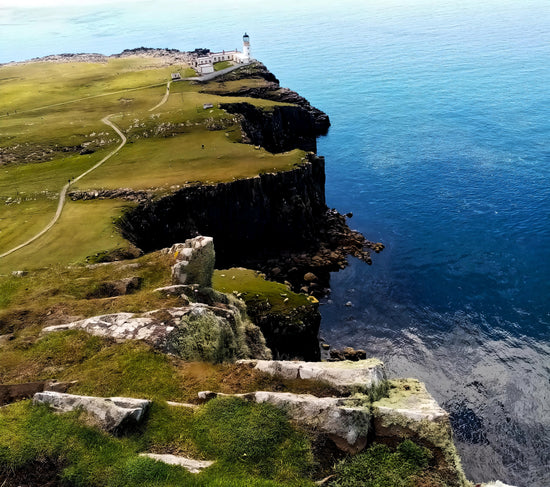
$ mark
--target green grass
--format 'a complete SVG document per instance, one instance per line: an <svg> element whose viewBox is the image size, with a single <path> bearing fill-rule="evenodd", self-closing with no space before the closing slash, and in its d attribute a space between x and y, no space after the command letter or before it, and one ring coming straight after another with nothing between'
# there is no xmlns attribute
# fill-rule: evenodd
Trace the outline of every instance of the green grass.
<svg viewBox="0 0 550 487"><path fill-rule="evenodd" d="M43 106L49 106L85 97L102 96L108 93L165 83L170 79L170 74L175 71L186 72L188 65L164 66L162 59L133 56L120 59L110 59L105 63L60 63L42 62L15 64L0 66L0 96L3 101L3 112L19 112Z"/></svg>
<svg viewBox="0 0 550 487"><path fill-rule="evenodd" d="M214 400L194 415L188 411L174 410L162 404L153 404L147 422L141 430L122 438L114 438L86 424L83 412L53 414L48 407L24 401L0 410L0 479L17 479L18 475L29 476L37 465L50 464L50 478L75 486L263 486L308 486L313 484L307 477L310 464L310 450L307 439L291 428L284 414L271 406L246 403L240 400ZM137 455L142 451L172 452L191 454L196 458L207 456L216 460L216 464L197 475L189 473L181 467L169 466ZM222 438L221 442L211 444L218 438Z"/></svg>
<svg viewBox="0 0 550 487"><path fill-rule="evenodd" d="M335 473L336 479L329 483L329 487L414 487L420 485L428 487L444 486L446 484L428 471L432 455L429 450L416 444L409 440L405 440L393 452L388 446L381 444L374 444L365 451L353 457L348 458L335 465Z"/></svg>
<svg viewBox="0 0 550 487"><path fill-rule="evenodd" d="M222 61L220 62L214 63L214 69L215 71L219 71L227 68L233 65L234 64L230 61Z"/></svg>
<svg viewBox="0 0 550 487"><path fill-rule="evenodd" d="M259 173L284 170L289 170L299 163L304 154L301 150L295 150L287 153L272 155L264 150L255 150L251 145L231 143L224 132L203 130L197 133L192 133L164 139L155 138L142 140L126 146L103 166L77 183L77 188L84 189L131 187L135 189L159 188L165 191L174 186L180 187L189 182L200 181L207 184L231 181L235 179L255 176Z"/></svg>
<svg viewBox="0 0 550 487"><path fill-rule="evenodd" d="M268 82L262 78L254 78L256 79L237 80L223 81L219 81L213 80L205 86L201 88L201 91L208 93L209 92L224 92L231 93L243 88L258 88L268 86Z"/></svg>
<svg viewBox="0 0 550 487"><path fill-rule="evenodd" d="M226 293L235 293L242 296L247 305L268 301L271 306L270 311L273 313L283 313L293 308L311 304L306 295L292 292L283 284L272 281L267 281L261 274L256 271L242 268L233 268L224 270L215 270L213 278L213 285L214 289Z"/></svg>
<svg viewBox="0 0 550 487"><path fill-rule="evenodd" d="M123 210L129 204L118 200L100 200L91 202L79 201L67 202L58 223L47 233L26 247L12 254L0 259L0 273L6 273L14 269L29 269L57 263L69 264L84 261L86 257L105 250L112 250L122 247L127 247L128 243L122 238L113 225L113 220L120 216Z"/></svg>
<svg viewBox="0 0 550 487"><path fill-rule="evenodd" d="M185 82L172 83L168 101L153 112L148 111L162 99L171 72L179 71L189 75L187 66L166 66L160 59L131 57L122 59L111 59L104 63L51 63L45 62L0 66L0 97L9 116L0 113L0 159L9 162L0 169L0 204L9 200L0 217L0 253L22 243L42 229L54 216L56 204L55 197L69 178L74 178L96 163L120 142L118 135L100 120L108 114L128 134L129 143L118 154L81 181L73 189L121 188L154 189L163 195L190 182L214 183L248 177L263 173L290 169L302 160L302 150L274 155L240 143L241 132L233 117L218 108L218 104L245 101L266 109L280 104L266 100L236 97L223 97L198 92L205 87ZM27 248L0 260L0 273L55 263L74 263L101 252L128 245L113 229L111 221L119 215L124 204L120 202L90 201L67 205L58 223L43 237ZM96 152L86 155L78 155L83 145ZM202 108L204 103L212 103L214 108L206 110Z"/></svg>

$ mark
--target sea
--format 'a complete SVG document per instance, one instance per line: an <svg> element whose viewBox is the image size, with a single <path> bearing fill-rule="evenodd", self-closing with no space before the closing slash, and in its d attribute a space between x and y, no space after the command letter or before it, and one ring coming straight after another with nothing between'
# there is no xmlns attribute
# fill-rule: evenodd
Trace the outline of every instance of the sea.
<svg viewBox="0 0 550 487"><path fill-rule="evenodd" d="M0 63L57 53L92 52L110 54L141 46L190 50L201 47L217 50L239 48L245 31L250 35L252 55L266 65L286 87L294 89L329 115L333 126L318 142L318 153L326 157L326 193L329 206L354 215L348 223L371 240L385 243L386 249L374 257L372 267L352 258L348 268L331 276L331 293L321 302L321 337L334 348L352 346L384 360L390 377L416 377L450 414L454 435L467 477L478 482L496 479L521 487L548 487L550 483L550 1L546 0L312 0L265 2L248 0L170 1L56 1L0 0Z"/></svg>

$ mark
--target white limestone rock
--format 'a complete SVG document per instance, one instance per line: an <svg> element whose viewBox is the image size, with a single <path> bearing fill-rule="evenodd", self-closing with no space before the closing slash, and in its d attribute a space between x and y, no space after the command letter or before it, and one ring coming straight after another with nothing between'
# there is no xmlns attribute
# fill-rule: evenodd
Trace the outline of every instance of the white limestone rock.
<svg viewBox="0 0 550 487"><path fill-rule="evenodd" d="M48 404L56 410L60 412L66 412L78 409L82 409L91 415L97 421L97 425L106 431L113 433L118 433L127 426L141 422L151 402L147 400L130 398L118 397L103 398L99 397L75 395L50 391L35 393L33 403L43 403Z"/></svg>
<svg viewBox="0 0 550 487"><path fill-rule="evenodd" d="M215 260L215 255L213 237L199 236L191 239L188 239L183 243L174 244L171 248L163 250L164 252L173 255L177 261L172 268L172 279L174 284L197 284L201 287L211 287Z"/></svg>
<svg viewBox="0 0 550 487"><path fill-rule="evenodd" d="M424 384L414 379L399 379L389 381L389 395L372 403L372 408L374 420L374 433L377 439L387 438L401 441L406 438L422 441L441 451L448 466L455 472L460 485L467 486L471 485L465 477L458 454L453 441L452 431L448 413L442 409L428 392Z"/></svg>
<svg viewBox="0 0 550 487"><path fill-rule="evenodd" d="M201 470L210 466L215 463L214 461L198 460L188 458L169 454L142 453L139 455L142 456L171 465L175 465L180 466L186 469L191 473L200 473Z"/></svg>
<svg viewBox="0 0 550 487"><path fill-rule="evenodd" d="M386 380L386 374L384 365L378 358L358 361L322 362L284 361L258 360L254 361L240 361L244 363L254 363L257 370L288 379L313 379L325 381L343 393L348 392L364 390L377 385Z"/></svg>
<svg viewBox="0 0 550 487"><path fill-rule="evenodd" d="M343 451L354 454L364 449L367 443L367 439L371 426L371 413L369 407L353 406L347 406L348 400L344 398L325 397L320 398L307 394L279 393L274 392L259 391L254 393L230 395L234 397L238 397L258 403L269 403L285 411L290 418L302 426L316 433L325 434ZM207 400L226 395L207 391L199 392L199 399Z"/></svg>
<svg viewBox="0 0 550 487"><path fill-rule="evenodd" d="M151 317L141 317L132 313L115 313L113 314L97 316L65 324L46 327L42 330L42 334L48 334L54 332L75 329L81 329L93 335L113 338L118 341L133 339L146 341L154 346L158 346L165 342L168 335L174 330L174 326L155 319Z"/></svg>

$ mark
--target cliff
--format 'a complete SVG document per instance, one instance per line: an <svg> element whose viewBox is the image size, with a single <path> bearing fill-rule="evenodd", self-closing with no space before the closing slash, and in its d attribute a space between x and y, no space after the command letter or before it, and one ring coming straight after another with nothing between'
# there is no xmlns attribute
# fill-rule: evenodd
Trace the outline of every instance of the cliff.
<svg viewBox="0 0 550 487"><path fill-rule="evenodd" d="M247 256L253 256L257 259L268 256L283 249L299 249L316 240L318 234L317 223L322 221L326 211L324 192L324 158L311 156L298 167L290 171L273 174L263 174L257 177L212 185L199 185L186 187L166 197L148 201L127 212L117 223L124 237L146 252L169 246L173 243L199 234L212 236L216 242L217 255L216 266L220 268L240 265Z"/></svg>

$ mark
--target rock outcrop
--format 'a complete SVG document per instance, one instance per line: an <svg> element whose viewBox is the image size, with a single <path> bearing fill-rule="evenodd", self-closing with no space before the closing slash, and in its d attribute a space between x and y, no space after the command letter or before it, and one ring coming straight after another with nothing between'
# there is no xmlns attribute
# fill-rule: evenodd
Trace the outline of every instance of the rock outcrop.
<svg viewBox="0 0 550 487"><path fill-rule="evenodd" d="M241 142L263 147L271 153L285 152L296 148L308 151L316 152L316 138L318 134L315 120L311 113L299 106L275 106L266 110L245 102L225 103L219 106L229 113L239 116L243 138Z"/></svg>
<svg viewBox="0 0 550 487"><path fill-rule="evenodd" d="M118 313L93 317L66 324L47 327L42 330L43 334L74 329L81 329L93 335L113 338L120 341L127 340L142 340L163 352L172 354L188 360L203 360L213 362L229 361L249 357L260 357L269 358L271 354L260 331L246 317L242 303L237 300L218 293L221 301L217 307L202 303L190 303L186 306L156 310L142 314Z"/></svg>
<svg viewBox="0 0 550 487"><path fill-rule="evenodd" d="M185 187L168 196L142 204L128 211L117 223L124 237L145 251L157 250L199 235L207 235L213 237L216 244L216 267L221 268L237 267L244 260L252 258L260 261L270 255L274 255L282 249L302 248L317 240L320 225L327 210L324 195L324 159L312 155L298 167L289 171L263 174L256 177L211 185L199 185Z"/></svg>
<svg viewBox="0 0 550 487"><path fill-rule="evenodd" d="M246 305L235 297L211 289L215 255L212 237L198 236L164 250L163 253L171 255L176 262L172 267L172 277L174 285L156 289L165 296L179 296L183 306L159 309L139 314L123 312L97 316L69 323L46 327L42 330L43 334L74 329L81 329L93 335L107 337L117 340L143 340L162 352L173 354L186 360L220 362L246 358L271 358L271 353L259 328L252 323L246 313ZM129 285L134 282L130 279L123 282Z"/></svg>
<svg viewBox="0 0 550 487"><path fill-rule="evenodd" d="M213 237L200 236L190 239L188 239L183 243L174 244L170 249L167 249L163 252L173 255L176 261L172 268L172 279L174 284L179 285L197 284L200 287L211 287L215 261L215 254L213 241Z"/></svg>
<svg viewBox="0 0 550 487"><path fill-rule="evenodd" d="M89 396L82 396L48 391L35 394L33 399L34 403L39 403L48 404L58 412L65 412L82 409L92 416L97 424L100 428L111 433L118 434L128 427L140 423L143 419L150 404L149 400L119 397L104 398Z"/></svg>
<svg viewBox="0 0 550 487"><path fill-rule="evenodd" d="M387 379L384 365L379 359L370 359L356 362L315 362L293 361L281 361L263 360L241 361L241 363L252 363L257 370L287 379L312 379L326 382L342 393L366 392L371 388L380 384Z"/></svg>
<svg viewBox="0 0 550 487"><path fill-rule="evenodd" d="M397 443L409 438L427 446L433 451L435 450L443 460L446 466L459 481L459 485L470 485L463 472L458 454L454 445L451 426L448 413L441 408L425 388L424 384L414 379L400 379L391 381L388 396L375 401L372 405L374 424L374 438L387 443Z"/></svg>
<svg viewBox="0 0 550 487"><path fill-rule="evenodd" d="M314 397L309 395L268 392L256 392L237 396L249 401L268 402L286 411L290 418L302 427L314 434L327 436L340 450L353 454L362 450L372 441L397 445L407 438L427 447L434 453L439 469L448 477L450 486L471 487L464 474L454 445L448 413L442 409L427 391L424 385L416 380L406 379L387 381L383 364L377 359L356 361L330 362L244 361L253 364L259 370L288 379L313 379L326 381L342 393L345 397ZM198 394L201 399L208 400L221 396L216 393L206 391Z"/></svg>
<svg viewBox="0 0 550 487"><path fill-rule="evenodd" d="M233 90L222 89L218 91L209 84L207 92L223 96L232 96L258 98L296 105L308 113L314 121L316 135L325 135L330 127L330 121L328 115L320 110L312 106L306 99L295 92L287 88L281 88L279 81L261 62L256 62L249 65L218 77L216 81L222 84L227 81L234 81L242 79L262 79L266 82L261 86L254 86L256 87L243 86Z"/></svg>
<svg viewBox="0 0 550 487"><path fill-rule="evenodd" d="M259 391L254 393L230 395L233 397L240 397L247 400L259 403L269 403L285 411L291 419L302 427L315 433L325 435L333 441L339 449L345 452L354 454L364 449L367 444L367 440L371 427L371 413L369 407L355 406L350 406L347 399L327 397L320 398L307 394L297 394ZM227 395L207 391L199 392L199 398L203 400L209 400Z"/></svg>

